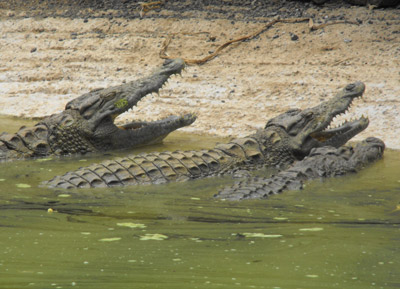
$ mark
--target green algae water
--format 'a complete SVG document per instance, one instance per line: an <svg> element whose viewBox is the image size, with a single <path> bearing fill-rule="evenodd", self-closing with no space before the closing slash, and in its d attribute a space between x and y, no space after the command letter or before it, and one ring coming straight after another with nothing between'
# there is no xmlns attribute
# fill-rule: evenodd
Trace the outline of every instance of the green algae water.
<svg viewBox="0 0 400 289"><path fill-rule="evenodd" d="M105 189L73 190L50 189L39 187L40 182L67 171L128 152L111 153L78 157L52 158L4 163L0 165L0 288L105 288L266 288L270 289L343 288L400 288L400 256L399 252L400 230L400 152L387 150L382 161L356 175L308 183L305 189L299 192L286 192L266 200L231 202L213 199L213 195L222 187L234 181L228 177L161 185ZM166 139L165 144L141 149L132 152L158 150L193 149L212 147L219 139L176 133ZM0 118L0 131L15 131L22 122L7 118Z"/></svg>

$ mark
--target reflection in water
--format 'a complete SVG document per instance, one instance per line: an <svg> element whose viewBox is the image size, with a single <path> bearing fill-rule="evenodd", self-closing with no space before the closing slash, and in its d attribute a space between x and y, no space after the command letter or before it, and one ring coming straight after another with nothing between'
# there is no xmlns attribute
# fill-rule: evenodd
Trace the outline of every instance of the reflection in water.
<svg viewBox="0 0 400 289"><path fill-rule="evenodd" d="M213 199L213 195L223 186L232 182L231 177L217 178L165 185L65 191L37 187L40 182L72 169L126 152L111 153L104 156L92 155L75 158L61 158L3 163L0 168L0 271L1 277L0 288L267 288L399 288L400 256L398 247L400 215L399 204L400 178L397 172L400 165L400 156L398 152L388 150L383 161L357 175L309 183L302 192L287 192L263 201L230 202ZM136 151L184 149L204 147L212 147L216 139L180 134L175 134L166 140L166 144Z"/></svg>

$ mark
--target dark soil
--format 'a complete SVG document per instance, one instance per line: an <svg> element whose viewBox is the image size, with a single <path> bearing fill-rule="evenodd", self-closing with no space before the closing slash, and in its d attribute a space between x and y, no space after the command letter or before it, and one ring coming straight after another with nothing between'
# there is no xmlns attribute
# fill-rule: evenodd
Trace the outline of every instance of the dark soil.
<svg viewBox="0 0 400 289"><path fill-rule="evenodd" d="M144 17L179 17L183 18L192 17L198 12L206 12L207 18L212 19L216 19L249 20L254 21L258 18L273 17L278 16L283 18L294 17L313 17L316 15L308 15L306 10L313 6L317 9L333 9L341 7L350 7L350 4L340 0L329 1L322 5L317 5L312 2L306 1L272 0L267 1L253 0L242 1L240 0L227 0L223 1L211 0L198 0L194 1L165 1L160 7L153 10ZM100 17L111 18L128 18L126 19L140 18L141 5L139 3L145 1L119 0L18 0L14 1L3 1L0 5L0 9L21 10L26 11L26 17L63 17L96 18ZM161 10L169 12L162 15L158 14Z"/></svg>

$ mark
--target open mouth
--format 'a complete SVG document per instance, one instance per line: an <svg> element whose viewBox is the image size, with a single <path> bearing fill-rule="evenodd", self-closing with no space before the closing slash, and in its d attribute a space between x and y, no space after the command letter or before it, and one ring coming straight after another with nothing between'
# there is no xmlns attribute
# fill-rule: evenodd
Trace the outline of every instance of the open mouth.
<svg viewBox="0 0 400 289"><path fill-rule="evenodd" d="M137 146L158 142L164 138L171 132L182 127L192 124L197 117L193 114L187 114L167 117L156 121L148 121L129 120L126 116L121 118L125 119L126 124L119 126L115 123L121 120L117 120L122 114L131 112L143 98L154 93L158 94L160 90L166 85L171 76L181 73L185 67L185 62L181 59L176 59L172 60L166 60L161 66L157 68L149 75L142 78L119 85L101 89L96 89L82 95L69 102L66 106L66 110L70 110L72 115L78 113L86 127L85 128L93 145L102 149L106 143L107 148L117 149L122 148L131 148ZM151 116L159 113L150 108L148 112Z"/></svg>
<svg viewBox="0 0 400 289"><path fill-rule="evenodd" d="M174 60L166 60L161 67L157 68L153 74L138 80L116 87L105 90L101 92L100 99L105 104L100 106L105 111L104 116L104 123L100 119L100 123L106 124L112 122L115 126L115 120L123 114L131 111L144 97L154 93L158 94L161 89L165 87L171 76L181 74L185 67L185 62L179 58ZM165 130L173 130L190 124L197 118L192 114L185 114L187 115L171 116L155 121L144 121L132 120L121 126L117 126L121 133L130 133L134 136L139 136L139 132L157 134L161 133ZM156 114L150 110L149 114Z"/></svg>
<svg viewBox="0 0 400 289"><path fill-rule="evenodd" d="M141 118L137 119L132 119L128 114L133 112L134 108L137 104L137 103L132 107L128 108L123 112L117 113L119 114L112 115L110 121L119 129L121 133L129 134L135 137L147 134L157 135L161 135L165 132L170 132L179 128L190 125L195 121L197 117L194 113L190 113L174 115L170 115L156 120L148 121L142 120ZM164 87L165 83L160 87L160 89ZM124 123L118 125L115 123Z"/></svg>
<svg viewBox="0 0 400 289"><path fill-rule="evenodd" d="M343 109L335 112L329 116L324 127L318 131L311 133L310 136L314 139L325 145L333 144L334 143L341 139L346 141L362 131L368 126L369 122L368 117L362 116L358 119L346 120L339 125L335 126L333 124L334 118L345 115L349 110L354 99L354 98L349 101L347 106ZM357 98L362 97L362 94L361 94L355 98Z"/></svg>
<svg viewBox="0 0 400 289"><path fill-rule="evenodd" d="M326 143L333 139L338 137L342 137L353 136L365 129L368 126L369 120L367 117L362 116L362 117L356 120L349 121L345 121L342 125L336 127L313 133L310 136L320 142Z"/></svg>

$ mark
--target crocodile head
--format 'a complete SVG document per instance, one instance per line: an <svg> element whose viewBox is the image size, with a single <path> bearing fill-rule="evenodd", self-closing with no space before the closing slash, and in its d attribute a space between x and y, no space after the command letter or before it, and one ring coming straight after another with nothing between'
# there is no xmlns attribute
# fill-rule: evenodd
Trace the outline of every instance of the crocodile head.
<svg viewBox="0 0 400 289"><path fill-rule="evenodd" d="M127 148L159 142L171 132L181 127L189 125L197 118L191 114L179 116L173 116L153 122L135 121L119 127L114 124L116 117L129 110L148 94L157 93L167 81L171 75L180 74L186 64L181 58L173 60L168 60L151 75L138 80L117 86L94 90L74 99L67 104L63 113L53 116L49 123L54 123L52 127L54 132L52 136L54 150L61 150L61 154L88 151L101 151L111 149ZM73 146L78 143L77 147Z"/></svg>
<svg viewBox="0 0 400 289"><path fill-rule="evenodd" d="M368 126L369 122L368 118L362 117L356 120L346 122L338 127L330 128L329 127L336 116L343 114L348 110L353 100L361 96L365 89L365 85L361 82L356 82L348 85L333 98L314 107L303 110L297 109L290 110L270 120L266 125L265 130L275 131L278 139L283 141L290 151L291 150L296 158L300 159L309 154L312 148L327 146L332 146L337 148L341 146L354 136L362 131Z"/></svg>
<svg viewBox="0 0 400 289"><path fill-rule="evenodd" d="M353 166L359 169L370 164L379 159L382 158L385 149L385 145L383 141L377 138L373 137L369 137L363 141L359 143L354 147L354 151L351 157L350 161L352 162Z"/></svg>
<svg viewBox="0 0 400 289"><path fill-rule="evenodd" d="M338 148L335 148L331 146L326 146L312 149L309 155L304 160L300 167L307 167L308 164L314 165L314 167L323 167L324 171L319 172L324 176L334 175L339 171L344 173L347 171L357 171L382 158L385 148L384 142L380 139L373 137L369 137L353 146L342 146ZM322 156L329 156L329 155L337 157L337 161L333 161L330 158L331 164ZM317 160L326 164L321 165L317 164Z"/></svg>

